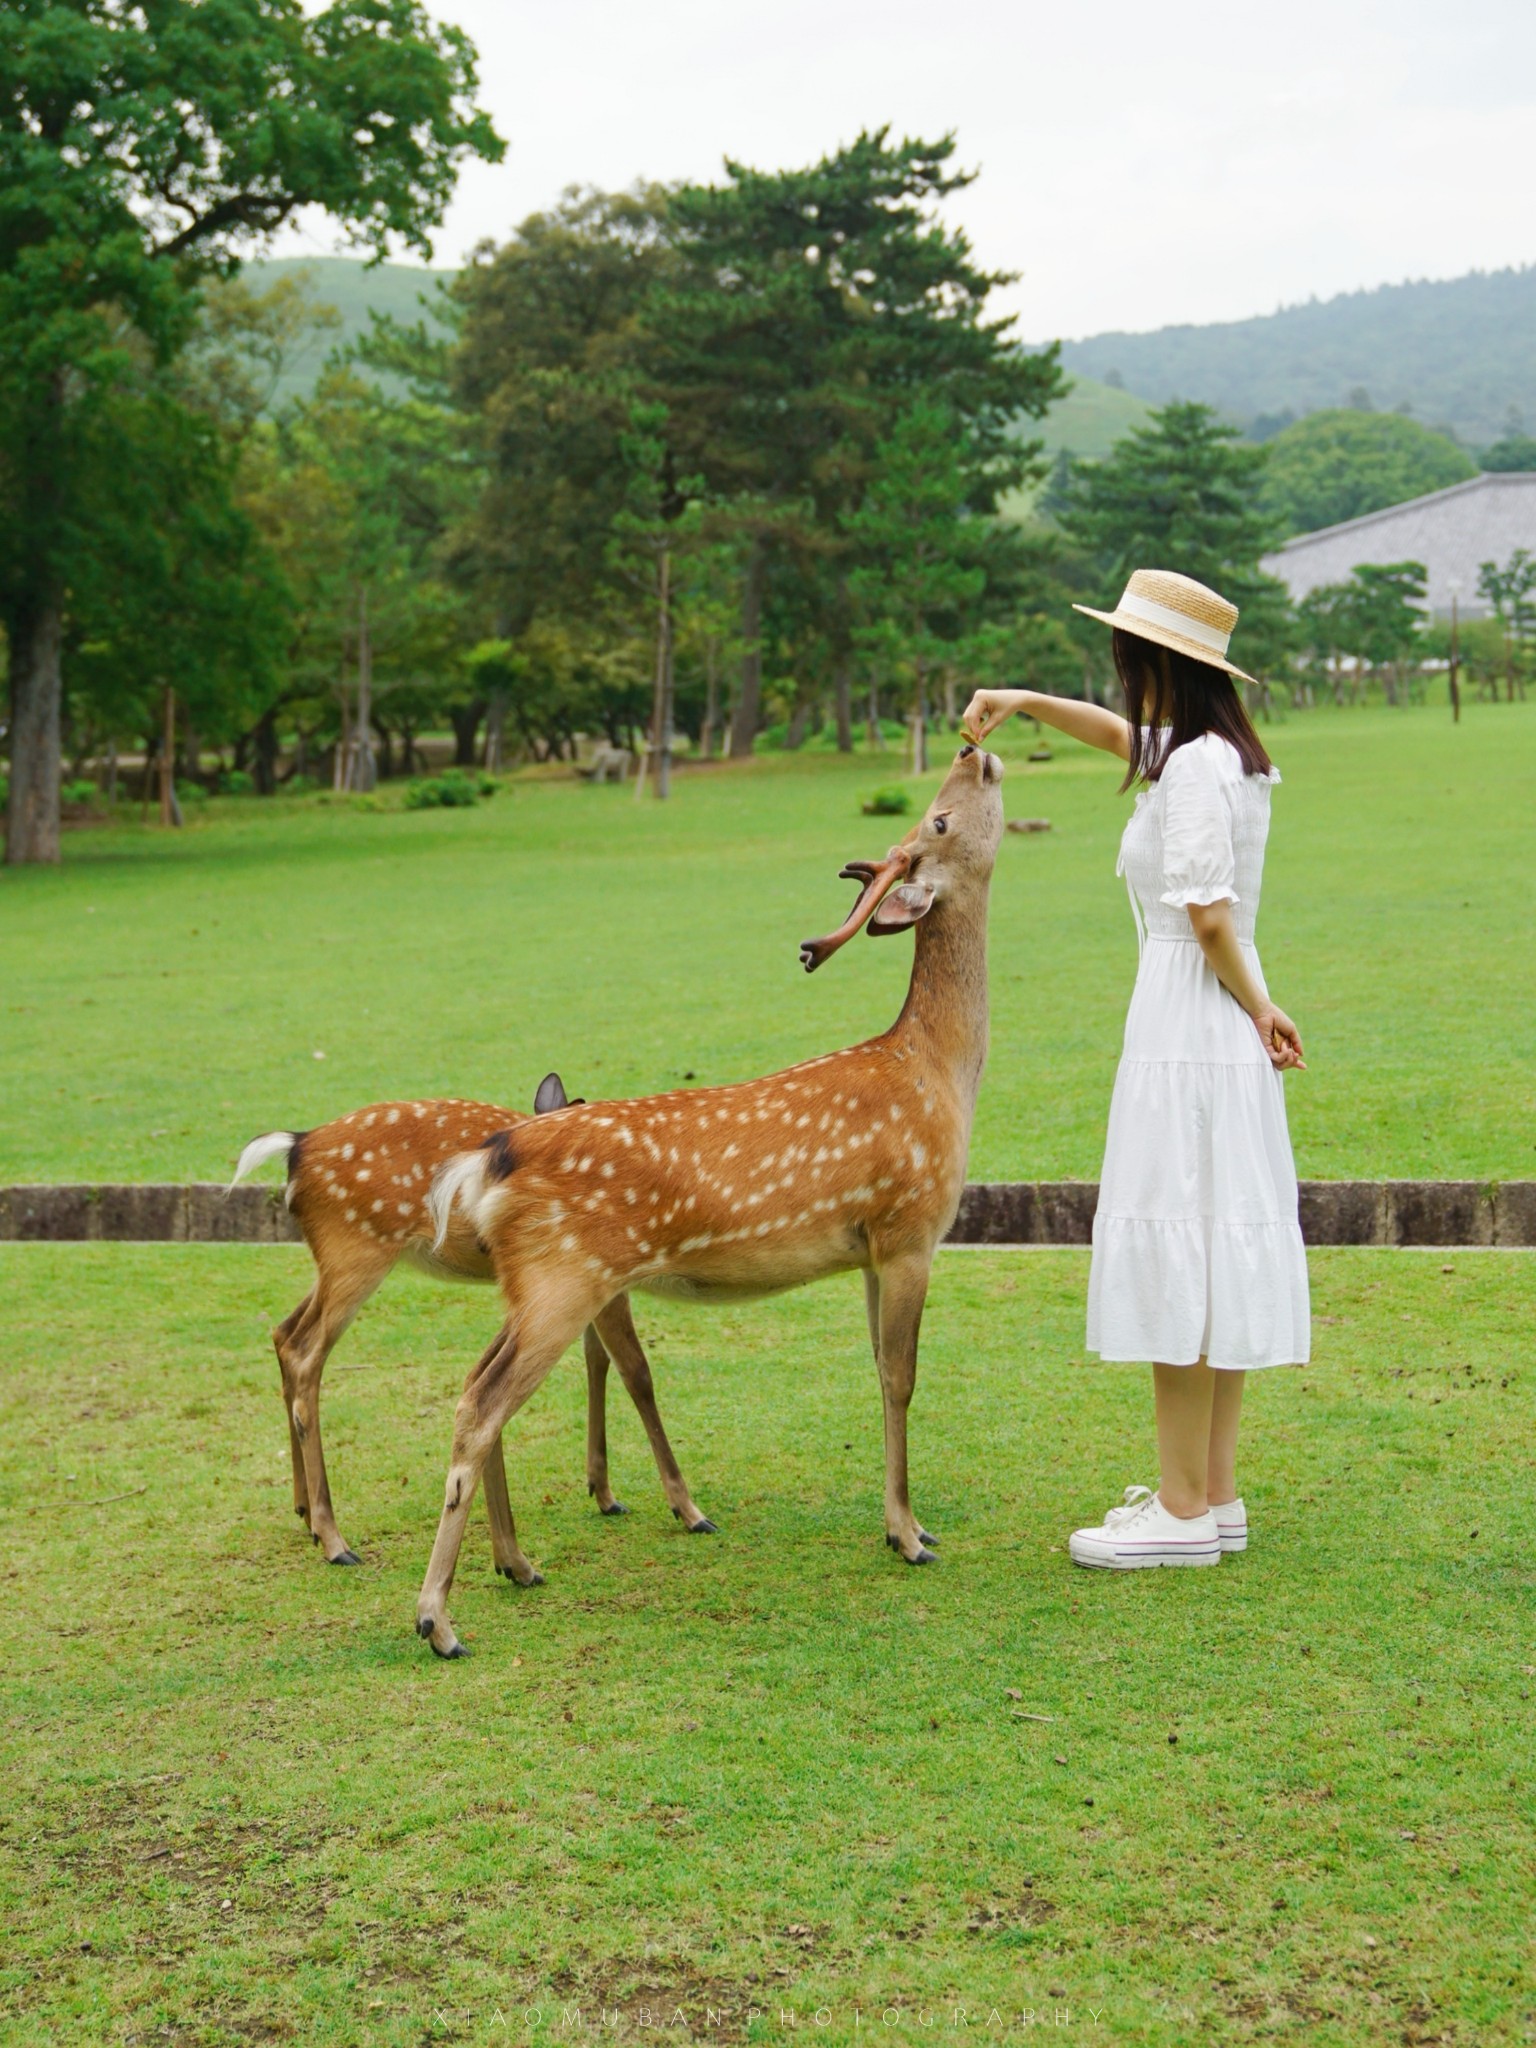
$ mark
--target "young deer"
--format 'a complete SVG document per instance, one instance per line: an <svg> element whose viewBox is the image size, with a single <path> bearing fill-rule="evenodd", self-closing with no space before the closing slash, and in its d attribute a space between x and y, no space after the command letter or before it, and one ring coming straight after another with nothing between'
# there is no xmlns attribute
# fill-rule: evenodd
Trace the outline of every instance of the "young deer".
<svg viewBox="0 0 1536 2048"><path fill-rule="evenodd" d="M582 1327L628 1287L708 1302L770 1294L847 1269L864 1270L868 1320L884 1397L886 1541L911 1564L931 1563L933 1541L914 1516L908 1495L906 1434L921 1317L933 1256L958 1208L987 1040L986 922L989 884L1003 828L1000 761L966 745L922 821L882 862L843 869L863 884L853 911L837 932L802 946L803 964L812 971L862 926L877 934L916 925L916 950L908 996L897 1022L883 1036L747 1084L580 1105L497 1134L443 1166L429 1198L443 1244L467 1225L487 1248L508 1309L505 1325L469 1377L457 1410L444 1509L418 1605L417 1630L442 1657L461 1654L446 1608L471 1499L503 1429Z"/></svg>
<svg viewBox="0 0 1536 2048"><path fill-rule="evenodd" d="M337 1528L328 1485L319 1422L320 1383L328 1356L357 1312L403 1256L442 1277L486 1282L494 1276L487 1251L461 1219L439 1233L425 1201L435 1172L464 1146L529 1121L516 1112L482 1103L440 1099L372 1104L305 1133L267 1133L244 1147L234 1174L235 1183L275 1154L287 1154L287 1199L316 1265L314 1286L274 1333L290 1436L295 1508L332 1565L360 1562ZM615 1364L647 1431L667 1499L691 1533L715 1532L688 1493L657 1409L648 1363L635 1330L627 1297L619 1293L591 1318L584 1336L588 1391L587 1486L605 1516L626 1512L609 1485L606 1440L606 1383L610 1361ZM496 1571L526 1586L542 1581L515 1541L499 1441L489 1450L485 1490ZM535 1116L568 1107L560 1076L550 1073L536 1091Z"/></svg>

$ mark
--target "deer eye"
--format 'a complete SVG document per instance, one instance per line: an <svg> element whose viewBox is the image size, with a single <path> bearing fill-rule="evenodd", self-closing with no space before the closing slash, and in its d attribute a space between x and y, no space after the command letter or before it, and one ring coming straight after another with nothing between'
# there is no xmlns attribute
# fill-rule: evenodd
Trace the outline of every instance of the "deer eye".
<svg viewBox="0 0 1536 2048"><path fill-rule="evenodd" d="M935 818L933 822L935 833L941 835L947 833L948 827L947 817L941 815Z"/></svg>

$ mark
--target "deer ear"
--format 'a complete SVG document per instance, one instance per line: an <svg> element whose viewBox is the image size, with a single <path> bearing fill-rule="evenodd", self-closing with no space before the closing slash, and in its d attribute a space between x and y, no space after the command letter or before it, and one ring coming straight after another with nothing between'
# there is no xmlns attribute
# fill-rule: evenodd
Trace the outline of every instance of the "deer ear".
<svg viewBox="0 0 1536 2048"><path fill-rule="evenodd" d="M543 1115L562 1108L568 1105L568 1098L559 1073L551 1072L540 1082L534 1096L534 1115Z"/></svg>
<svg viewBox="0 0 1536 2048"><path fill-rule="evenodd" d="M935 899L935 888L932 883L919 881L898 886L886 895L869 921L866 929L871 936L887 935L908 928L928 913Z"/></svg>

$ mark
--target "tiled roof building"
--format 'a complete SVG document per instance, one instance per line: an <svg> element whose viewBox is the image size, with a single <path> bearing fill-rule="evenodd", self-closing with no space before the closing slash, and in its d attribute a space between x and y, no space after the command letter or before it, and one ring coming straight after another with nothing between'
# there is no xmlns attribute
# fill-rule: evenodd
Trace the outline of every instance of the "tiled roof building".
<svg viewBox="0 0 1536 2048"><path fill-rule="evenodd" d="M1284 581L1296 601L1320 585L1345 582L1356 567L1412 560L1422 563L1428 572L1427 599L1431 612L1442 615L1450 611L1453 585L1463 616L1485 615L1490 609L1477 590L1479 567L1490 559L1502 567L1519 546L1536 556L1536 473L1486 473L1420 498L1295 538L1262 560L1262 568Z"/></svg>

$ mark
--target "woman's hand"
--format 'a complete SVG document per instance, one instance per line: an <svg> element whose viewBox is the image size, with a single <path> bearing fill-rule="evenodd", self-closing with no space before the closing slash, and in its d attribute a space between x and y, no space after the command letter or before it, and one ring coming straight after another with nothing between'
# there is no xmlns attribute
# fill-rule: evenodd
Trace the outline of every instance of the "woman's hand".
<svg viewBox="0 0 1536 2048"><path fill-rule="evenodd" d="M1295 1023L1278 1007L1266 999L1251 1015L1272 1066L1281 1071L1291 1068L1306 1070L1300 1035Z"/></svg>
<svg viewBox="0 0 1536 2048"><path fill-rule="evenodd" d="M973 695L960 721L962 735L974 744L980 745L1006 720L1020 710L1030 693L1022 690L998 690L978 689Z"/></svg>

